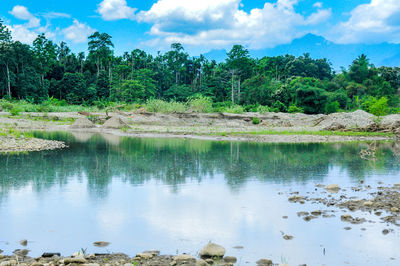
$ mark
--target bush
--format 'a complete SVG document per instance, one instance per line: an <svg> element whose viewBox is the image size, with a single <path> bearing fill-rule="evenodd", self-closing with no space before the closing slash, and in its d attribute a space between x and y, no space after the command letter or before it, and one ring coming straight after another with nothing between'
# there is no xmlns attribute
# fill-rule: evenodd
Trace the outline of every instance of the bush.
<svg viewBox="0 0 400 266"><path fill-rule="evenodd" d="M239 114L244 113L244 108L242 106L238 105L233 105L229 107L225 107L224 112L229 113Z"/></svg>
<svg viewBox="0 0 400 266"><path fill-rule="evenodd" d="M339 112L340 108L340 103L338 101L335 101L328 103L325 108L325 112L328 114L335 113Z"/></svg>
<svg viewBox="0 0 400 266"><path fill-rule="evenodd" d="M210 113L213 111L212 102L211 98L203 96L197 96L199 97L191 98L189 99L188 104L189 107L191 111L203 113Z"/></svg>
<svg viewBox="0 0 400 266"><path fill-rule="evenodd" d="M372 114L376 116L382 116L387 115L389 111L388 104L388 100L386 97L382 97L379 99L374 98L376 97L369 96L367 100L366 99L362 105L363 109Z"/></svg>
<svg viewBox="0 0 400 266"><path fill-rule="evenodd" d="M257 112L259 112L260 114L264 114L270 112L270 108L268 106L264 106L260 105L259 107L258 105Z"/></svg>
<svg viewBox="0 0 400 266"><path fill-rule="evenodd" d="M143 106L145 110L149 112L160 113L166 113L181 112L185 112L187 108L186 109L186 104L174 101L168 102L162 100L156 99L152 99L147 101L145 105Z"/></svg>
<svg viewBox="0 0 400 266"><path fill-rule="evenodd" d="M1 100L0 103L1 109L5 111L11 111L11 110L14 106L13 104L7 101L3 100Z"/></svg>
<svg viewBox="0 0 400 266"><path fill-rule="evenodd" d="M279 100L275 102L272 109L271 110L271 111L276 112L285 112L287 111L287 107L280 101Z"/></svg>
<svg viewBox="0 0 400 266"><path fill-rule="evenodd" d="M23 111L24 110L20 109L22 108L16 105L14 105L12 109L10 111L11 115L14 116L21 114L19 113Z"/></svg>
<svg viewBox="0 0 400 266"><path fill-rule="evenodd" d="M256 125L260 124L260 118L257 117L253 117L252 122L255 126Z"/></svg>
<svg viewBox="0 0 400 266"><path fill-rule="evenodd" d="M294 105L290 105L288 109L288 112L291 113L304 113L304 109L296 106L297 105L292 104Z"/></svg>

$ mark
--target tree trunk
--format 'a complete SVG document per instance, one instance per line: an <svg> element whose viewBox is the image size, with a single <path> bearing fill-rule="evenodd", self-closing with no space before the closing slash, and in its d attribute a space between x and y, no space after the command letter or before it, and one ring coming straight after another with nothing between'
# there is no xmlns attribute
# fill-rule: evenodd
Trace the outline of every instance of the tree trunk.
<svg viewBox="0 0 400 266"><path fill-rule="evenodd" d="M231 89L231 95L232 105L234 102L234 75L232 74Z"/></svg>
<svg viewBox="0 0 400 266"><path fill-rule="evenodd" d="M241 88L241 81L239 77L238 86L238 104L240 104L240 100Z"/></svg>
<svg viewBox="0 0 400 266"><path fill-rule="evenodd" d="M8 62L6 63L7 79L8 94L11 98L11 89L10 76Z"/></svg>

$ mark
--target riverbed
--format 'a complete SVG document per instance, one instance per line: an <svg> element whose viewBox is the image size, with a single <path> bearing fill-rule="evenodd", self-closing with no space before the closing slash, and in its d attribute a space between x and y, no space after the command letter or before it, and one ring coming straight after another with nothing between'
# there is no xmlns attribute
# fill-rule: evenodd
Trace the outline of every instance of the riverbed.
<svg viewBox="0 0 400 266"><path fill-rule="evenodd" d="M352 187L361 185L373 188L400 182L399 148L395 142L379 142L375 159L367 160L360 157L360 151L369 147L368 143L296 144L259 143L182 139L132 138L105 134L54 132L50 133L38 132L34 136L46 139L64 141L69 148L60 150L0 155L0 248L7 254L18 248L20 239L28 239L30 256L39 256L44 252L59 252L67 256L84 248L87 253L122 252L132 256L145 250L155 249L170 255L186 253L196 256L201 248L210 241L225 246L227 255L238 257L238 265L253 264L260 258L267 258L279 263L318 265L398 265L399 233L397 225L383 223L377 215L357 211L351 214L366 218L367 222L350 226L341 220L342 210L314 203L294 204L287 200L293 194L309 195L317 192L324 193L317 184L338 184L350 196ZM326 217L321 216L308 222L298 215L298 211L326 211ZM110 245L102 248L93 246L94 241L108 241ZM390 233L382 234L383 229L390 229ZM285 239L284 235L291 235L293 239Z"/></svg>

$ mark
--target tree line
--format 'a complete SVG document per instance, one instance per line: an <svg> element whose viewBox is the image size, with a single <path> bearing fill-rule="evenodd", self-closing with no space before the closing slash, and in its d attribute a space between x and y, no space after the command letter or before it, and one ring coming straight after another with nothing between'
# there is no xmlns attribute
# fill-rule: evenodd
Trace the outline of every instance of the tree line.
<svg viewBox="0 0 400 266"><path fill-rule="evenodd" d="M247 111L265 110L270 111L315 113L330 113L342 110L364 109L378 115L399 110L400 67L374 67L365 55L358 56L348 68L336 73L327 59L312 59L308 53L298 57L291 55L258 58L252 58L248 50L240 45L234 45L228 53L226 61L218 63L203 56L191 57L180 43L173 43L170 50L164 53L158 52L155 56L138 49L116 56L113 51L114 45L110 34L97 32L89 36L88 53L73 53L64 41L57 45L43 34L39 35L30 46L11 39L11 33L0 19L0 98L23 100L34 103L40 103L50 98L57 99L69 104L98 105L106 105L111 102L143 103L151 99L182 102L198 97L205 97L218 106L240 105Z"/></svg>

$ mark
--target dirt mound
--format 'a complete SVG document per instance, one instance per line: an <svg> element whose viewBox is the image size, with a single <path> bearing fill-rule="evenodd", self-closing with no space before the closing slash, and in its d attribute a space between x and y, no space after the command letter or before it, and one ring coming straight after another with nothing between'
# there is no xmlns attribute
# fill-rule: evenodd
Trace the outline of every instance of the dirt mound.
<svg viewBox="0 0 400 266"><path fill-rule="evenodd" d="M70 127L71 128L76 128L74 129L81 128L94 128L95 126L90 120L85 117L86 118L80 118L75 121Z"/></svg>
<svg viewBox="0 0 400 266"><path fill-rule="evenodd" d="M127 126L127 124L121 120L122 119L116 116L113 116L104 123L102 127L104 128L113 129L120 129Z"/></svg>
<svg viewBox="0 0 400 266"><path fill-rule="evenodd" d="M337 128L350 130L351 129L366 130L373 127L375 125L376 117L373 115L361 110L356 110L358 111L347 113L334 113L327 116L317 125L322 128L320 129L326 130L339 129Z"/></svg>

